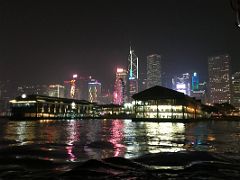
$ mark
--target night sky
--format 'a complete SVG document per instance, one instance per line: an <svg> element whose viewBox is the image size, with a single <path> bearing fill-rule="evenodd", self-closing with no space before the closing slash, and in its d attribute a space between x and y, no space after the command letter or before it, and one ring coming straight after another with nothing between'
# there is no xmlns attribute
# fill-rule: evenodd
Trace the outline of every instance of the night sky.
<svg viewBox="0 0 240 180"><path fill-rule="evenodd" d="M129 49L129 41L139 58L141 68L143 72L146 62L146 55L153 53L162 54L166 73L171 76L181 73L197 71L200 75L200 79L207 80L207 60L208 56L228 53L232 58L233 71L240 71L240 29L237 28L235 15L228 0L188 0L122 1L88 1L88 3L80 1L24 1L0 0L0 80L10 79L17 82L27 84L60 83L71 78L72 74L76 73L85 77L91 75L100 81L107 87L113 84L114 72L117 66L126 66Z"/></svg>

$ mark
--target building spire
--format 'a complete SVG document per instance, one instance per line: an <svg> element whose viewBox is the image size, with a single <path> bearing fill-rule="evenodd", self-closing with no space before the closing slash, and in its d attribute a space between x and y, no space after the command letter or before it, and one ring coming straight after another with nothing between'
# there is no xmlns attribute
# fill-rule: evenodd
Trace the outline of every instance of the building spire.
<svg viewBox="0 0 240 180"><path fill-rule="evenodd" d="M132 53L131 42L132 41L129 41L130 49L130 55Z"/></svg>

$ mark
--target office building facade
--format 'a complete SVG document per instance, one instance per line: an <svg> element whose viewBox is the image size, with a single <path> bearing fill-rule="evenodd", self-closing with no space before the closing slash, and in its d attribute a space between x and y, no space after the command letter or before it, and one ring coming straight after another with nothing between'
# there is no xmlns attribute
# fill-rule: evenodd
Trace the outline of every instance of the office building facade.
<svg viewBox="0 0 240 180"><path fill-rule="evenodd" d="M235 106L239 111L240 109L240 72L237 72L233 74L232 77L232 102L233 106Z"/></svg>
<svg viewBox="0 0 240 180"><path fill-rule="evenodd" d="M161 86L162 84L162 69L161 56L157 54L154 54L147 56L147 88L150 88L154 86Z"/></svg>
<svg viewBox="0 0 240 180"><path fill-rule="evenodd" d="M209 85L209 103L211 104L220 103L218 104L225 103L231 103L231 95L230 86L231 82L230 75L230 56L228 55L220 55L218 56L209 57L208 60L208 65Z"/></svg>
<svg viewBox="0 0 240 180"><path fill-rule="evenodd" d="M55 85L49 85L48 90L48 95L51 97L55 97L62 98L66 97L64 96L65 94L65 87L61 85L57 84L53 84Z"/></svg>

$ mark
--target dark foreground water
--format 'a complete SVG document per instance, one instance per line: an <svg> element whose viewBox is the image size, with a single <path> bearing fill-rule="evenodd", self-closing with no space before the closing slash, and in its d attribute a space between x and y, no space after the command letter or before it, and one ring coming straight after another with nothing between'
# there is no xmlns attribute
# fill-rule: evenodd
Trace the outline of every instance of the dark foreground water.
<svg viewBox="0 0 240 180"><path fill-rule="evenodd" d="M11 121L0 119L0 179L100 179L126 179L130 180L135 179L240 179L240 121L215 121L188 123L175 123L165 122L161 123L139 122L133 122L130 120L50 120L28 121Z"/></svg>

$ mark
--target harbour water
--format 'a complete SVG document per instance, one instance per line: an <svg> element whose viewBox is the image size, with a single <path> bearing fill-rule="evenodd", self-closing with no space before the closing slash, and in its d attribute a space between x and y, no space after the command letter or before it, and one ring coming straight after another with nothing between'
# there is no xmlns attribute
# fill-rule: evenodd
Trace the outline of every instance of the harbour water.
<svg viewBox="0 0 240 180"><path fill-rule="evenodd" d="M26 121L10 121L6 119L1 119L0 124L0 179L70 179L74 178L91 179L200 179L238 179L240 176L240 121L207 121L186 123L158 122L133 122L130 120L120 120L116 119L112 120L97 119L81 120L48 120Z"/></svg>

